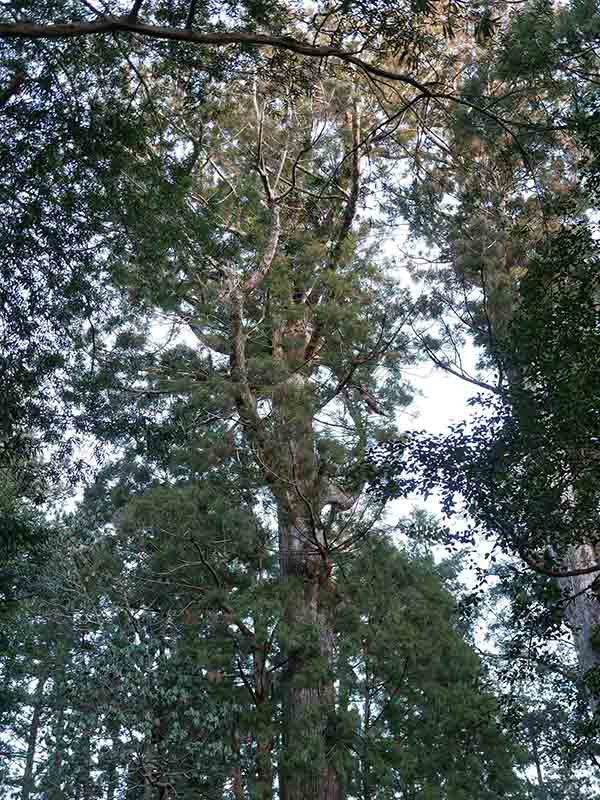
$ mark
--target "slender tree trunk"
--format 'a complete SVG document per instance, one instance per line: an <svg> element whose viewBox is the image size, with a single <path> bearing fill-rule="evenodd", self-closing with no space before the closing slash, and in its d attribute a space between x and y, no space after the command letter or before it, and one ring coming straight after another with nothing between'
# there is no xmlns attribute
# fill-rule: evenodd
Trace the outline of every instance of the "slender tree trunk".
<svg viewBox="0 0 600 800"><path fill-rule="evenodd" d="M135 758L131 758L127 766L127 772L125 796L126 800L140 800L144 795L145 788L144 773L144 767L143 762L139 756Z"/></svg>
<svg viewBox="0 0 600 800"><path fill-rule="evenodd" d="M117 783L116 768L112 767L108 775L107 792L106 796L106 800L114 800Z"/></svg>
<svg viewBox="0 0 600 800"><path fill-rule="evenodd" d="M77 775L76 797L82 800L92 800L94 793L94 789L91 771L91 731L86 723L85 729L80 733L80 739L78 748L78 753L79 761Z"/></svg>
<svg viewBox="0 0 600 800"><path fill-rule="evenodd" d="M241 757L240 734L236 724L232 733L232 750L234 757L234 762L232 772L232 789L235 800L244 800L244 791L241 764Z"/></svg>
<svg viewBox="0 0 600 800"><path fill-rule="evenodd" d="M253 657L254 683L255 681L254 695L256 707L256 714L254 740L256 748L255 763L255 778L252 796L255 800L272 800L273 794L273 764L272 760L273 734L272 726L273 710L270 696L271 686L271 680L265 664L265 650L259 646L255 651ZM260 621L256 620L254 629L261 632L257 637L257 643L262 646L266 639L266 631L260 631Z"/></svg>
<svg viewBox="0 0 600 800"><path fill-rule="evenodd" d="M57 685L56 714L57 712L56 721L54 727L54 751L48 777L49 781L48 800L61 800L62 796L61 783L62 783L61 774L63 758L64 738L64 716L65 712L64 681L61 680Z"/></svg>
<svg viewBox="0 0 600 800"><path fill-rule="evenodd" d="M270 800L273 796L273 770L271 752L271 742L263 736L257 737L256 774L256 800Z"/></svg>
<svg viewBox="0 0 600 800"><path fill-rule="evenodd" d="M532 750L534 758L536 769L538 782L538 786L543 789L544 785L543 775L542 771L537 744L536 736L531 737Z"/></svg>
<svg viewBox="0 0 600 800"><path fill-rule="evenodd" d="M48 677L47 673L40 673L35 690L33 701L33 709L28 738L25 768L22 780L21 800L29 800L30 795L34 788L33 776L36 748L43 706L43 693Z"/></svg>
<svg viewBox="0 0 600 800"><path fill-rule="evenodd" d="M370 679L368 664L368 658L365 651L365 657L367 664L365 669L364 690L363 713L364 749L362 760L362 780L363 796L362 800L371 800L372 795L371 788L371 770L369 762L369 754L368 750L370 729L371 725L371 706Z"/></svg>
<svg viewBox="0 0 600 800"><path fill-rule="evenodd" d="M240 764L236 763L233 768L233 772L232 789L235 800L244 800L244 792L242 774Z"/></svg>
<svg viewBox="0 0 600 800"><path fill-rule="evenodd" d="M143 779L144 783L143 800L154 800L156 792L155 791L154 780L158 772L157 768L155 747L152 741L151 735L149 735L145 743L143 758Z"/></svg>

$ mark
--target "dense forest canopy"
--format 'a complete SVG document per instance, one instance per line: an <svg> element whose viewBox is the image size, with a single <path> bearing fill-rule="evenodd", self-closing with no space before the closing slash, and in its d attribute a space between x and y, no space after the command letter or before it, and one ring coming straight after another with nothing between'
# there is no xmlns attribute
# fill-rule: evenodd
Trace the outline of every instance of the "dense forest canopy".
<svg viewBox="0 0 600 800"><path fill-rule="evenodd" d="M9 0L0 3L0 769L3 796L25 800L211 800L376 800L565 799L598 796L600 663L599 519L600 279L597 238L600 11L595 2L424 0L322 3L181 0ZM472 415L442 436L406 429L399 412L416 402L410 368L426 360L473 387ZM398 520L389 502L414 492L441 496L443 520L420 510ZM475 548L477 583L466 588L460 576ZM477 346L478 368L466 370L462 350L467 339Z"/></svg>

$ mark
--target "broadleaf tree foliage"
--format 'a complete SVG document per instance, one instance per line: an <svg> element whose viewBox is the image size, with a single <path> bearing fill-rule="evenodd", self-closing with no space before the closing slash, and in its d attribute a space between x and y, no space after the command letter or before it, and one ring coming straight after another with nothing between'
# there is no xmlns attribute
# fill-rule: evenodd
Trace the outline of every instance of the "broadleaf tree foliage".
<svg viewBox="0 0 600 800"><path fill-rule="evenodd" d="M521 592L521 568L527 567L531 597L540 591L539 576L544 576L545 612L533 634L542 645L561 620L576 638L581 676L593 707L597 701L598 650L594 643L599 611L596 592L599 563L596 552L598 520L597 470L598 314L598 262L596 238L597 178L597 90L589 81L597 67L592 43L597 38L598 16L594 4L578 3L556 12L541 2L513 19L497 52L480 63L465 87L474 101L498 82L510 80L515 90L499 100L518 122L519 136L515 141L500 126L480 123L470 114L457 114L445 163L437 158L427 181L395 191L418 232L439 248L440 268L414 262L415 272L429 284L428 296L421 301L433 324L421 340L436 363L485 391L472 401L482 412L444 437L417 436L408 453L382 454L389 467L378 488L385 495L387 478L402 473L404 477L387 483L392 494L415 488L442 491L446 511L452 511L460 494L477 529L500 551L519 557L514 566ZM481 347L480 375L465 372L460 361L460 341L468 335ZM453 320L441 312L451 307Z"/></svg>
<svg viewBox="0 0 600 800"><path fill-rule="evenodd" d="M475 522L535 571L548 551L565 581L564 561L592 546L596 504L590 403L597 373L593 239L585 232L595 184L593 48L598 21L591 3L579 2L555 11L546 3L416 2L330 3L73 2L1 3L0 140L3 261L0 288L2 316L2 533L7 545L2 592L2 749L5 792L19 798L303 798L316 799L545 797L538 742L529 717L516 711L474 649L472 623L451 594L458 590L455 561L435 565L428 549L400 550L383 515L389 495L446 485L448 505L460 490ZM497 418L482 423L468 443L461 428L444 442L401 436L394 414L412 401L406 370L424 356L497 396ZM383 247L397 220L409 222L413 237L437 247L439 264L426 276L433 288L416 299L398 274L413 262ZM574 602L551 582L533 584L510 564L499 571L518 612L517 580L535 592L541 609ZM481 375L466 375L453 360L465 325L484 349ZM561 742L545 744L566 769L586 769L598 751L590 733L570 761ZM417 515L400 528L436 543L448 537L444 528ZM59 506L69 485L79 482L86 492L68 515ZM418 476L399 481L395 451L407 451ZM564 470L564 451L586 456L586 470ZM512 651L528 619L514 614ZM582 654L580 615L567 617ZM490 454L502 449L504 473L489 467ZM589 604L591 582L575 590ZM565 443L576 420L581 438Z"/></svg>

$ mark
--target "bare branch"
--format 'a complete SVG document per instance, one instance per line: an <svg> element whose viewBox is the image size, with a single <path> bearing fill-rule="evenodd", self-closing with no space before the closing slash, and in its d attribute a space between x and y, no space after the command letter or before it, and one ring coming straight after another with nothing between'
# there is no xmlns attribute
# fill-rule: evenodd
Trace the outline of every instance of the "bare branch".
<svg viewBox="0 0 600 800"><path fill-rule="evenodd" d="M257 119L258 131L256 168L261 178L265 192L266 202L271 212L271 223L266 247L261 260L259 269L253 272L244 284L244 290L248 292L253 291L269 272L275 256L279 242L281 225L279 206L274 197L264 160L263 145L264 117L264 106L260 108L257 95L256 81L254 87L254 105ZM275 183L275 188L280 178L287 155L287 146L285 147Z"/></svg>
<svg viewBox="0 0 600 800"><path fill-rule="evenodd" d="M256 80L254 84L253 98L258 130L257 139L256 169L261 178L265 192L268 206L272 206L273 202L273 196L269 179L264 160L263 144L264 128L264 116L265 106L260 107L258 100Z"/></svg>
<svg viewBox="0 0 600 800"><path fill-rule="evenodd" d="M291 114L289 107L286 117L287 134L285 146L284 146L278 170L277 169L275 180L273 186L273 191L276 191L284 169L288 156L291 134L289 122Z"/></svg>
<svg viewBox="0 0 600 800"><path fill-rule="evenodd" d="M201 326L190 317L187 321L190 329L202 345L206 348L222 355L229 355L229 348L224 337L217 336L204 333Z"/></svg>
<svg viewBox="0 0 600 800"><path fill-rule="evenodd" d="M218 175L227 185L230 189L230 191L234 196L238 197L235 187L229 178L224 171L217 164L213 157L209 156L206 160L215 171Z"/></svg>
<svg viewBox="0 0 600 800"><path fill-rule="evenodd" d="M446 362L439 358L427 344L422 335L417 332L413 326L413 331L424 348L426 353L436 366L453 375L477 387L491 392L497 395L502 395L504 391L498 386L494 386L478 379L470 375L462 369L456 369Z"/></svg>
<svg viewBox="0 0 600 800"><path fill-rule="evenodd" d="M79 1L97 16L105 19L106 17L103 12L98 9L91 3L86 0L81 0Z"/></svg>
<svg viewBox="0 0 600 800"><path fill-rule="evenodd" d="M134 0L134 2L128 16L129 20L133 22L136 22L138 18L139 12L144 1L145 0Z"/></svg>

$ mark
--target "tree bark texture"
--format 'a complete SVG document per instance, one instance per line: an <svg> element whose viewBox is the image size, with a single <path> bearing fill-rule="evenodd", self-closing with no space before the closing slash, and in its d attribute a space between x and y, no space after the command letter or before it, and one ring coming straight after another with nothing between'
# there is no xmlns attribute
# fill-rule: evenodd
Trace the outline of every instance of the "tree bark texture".
<svg viewBox="0 0 600 800"><path fill-rule="evenodd" d="M568 601L566 608L566 615L573 634L578 656L581 677L590 670L600 666L600 649L593 644L599 639L596 633L600 633L600 602L597 590L593 585L599 574L597 571L588 574L578 575L557 579L567 597L574 598ZM587 568L600 562L600 547L589 544L582 544L571 548L564 565L566 571ZM593 695L591 699L592 706L596 708L599 698Z"/></svg>
<svg viewBox="0 0 600 800"><path fill-rule="evenodd" d="M287 588L286 626L291 635L288 647L284 694L284 745L286 758L293 766L282 771L281 778L281 800L342 800L341 783L334 769L328 762L327 724L335 712L335 692L331 668L334 656L334 636L329 606L326 595L328 588L323 580L325 546L319 524L323 491L319 478L314 446L310 391L306 381L298 374L287 382L275 410L278 421L278 441L286 463L279 464L285 480L278 485L279 540L281 579Z"/></svg>

